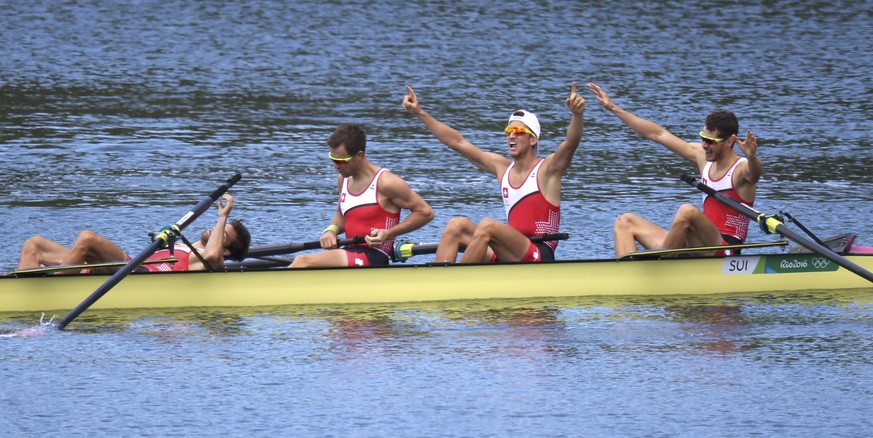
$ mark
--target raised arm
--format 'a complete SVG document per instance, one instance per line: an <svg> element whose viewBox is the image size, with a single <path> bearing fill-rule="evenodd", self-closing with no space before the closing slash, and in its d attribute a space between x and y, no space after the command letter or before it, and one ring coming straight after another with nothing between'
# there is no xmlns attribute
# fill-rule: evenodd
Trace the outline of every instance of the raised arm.
<svg viewBox="0 0 873 438"><path fill-rule="evenodd" d="M741 172L741 177L746 183L755 184L759 181L763 173L763 166L761 161L757 154L758 145L755 137L750 129L747 129L747 138L743 141L737 140L740 148L743 152L748 162L744 172Z"/></svg>
<svg viewBox="0 0 873 438"><path fill-rule="evenodd" d="M690 143L676 136L663 127L654 122L637 116L623 109L613 102L607 93L600 86L589 82L588 87L594 93L598 100L605 108L613 113L629 127L646 139L660 144L683 158L696 164L701 168L705 161L702 148L696 143Z"/></svg>
<svg viewBox="0 0 873 438"><path fill-rule="evenodd" d="M214 268L221 268L224 266L226 227L228 218L233 206L233 197L229 194L225 193L222 197L217 200L218 212L218 219L208 238L207 242L201 254L208 264ZM189 270L202 270L206 268L200 260L194 256L189 258Z"/></svg>
<svg viewBox="0 0 873 438"><path fill-rule="evenodd" d="M379 181L379 190L380 196L384 196L388 205L382 205L389 208L393 206L401 210L407 210L411 213L393 227L385 230L374 230L370 236L366 236L367 243L374 247L380 245L385 241L418 229L432 221L435 215L428 203L419 195L400 177L390 172L384 172Z"/></svg>
<svg viewBox="0 0 873 438"><path fill-rule="evenodd" d="M565 140L561 142L557 149L550 158L549 168L555 173L561 176L565 174L580 143L584 125L583 118L586 100L576 92L576 82L574 81L571 86L570 94L565 101L566 104L571 113L571 119L567 131Z"/></svg>
<svg viewBox="0 0 873 438"><path fill-rule="evenodd" d="M435 137L451 149L463 156L481 170L492 174L496 176L500 176L499 172L509 163L505 157L496 154L483 151L464 138L457 130L437 120L422 109L416 95L411 87L406 86L408 94L404 97L403 105L406 110L419 118Z"/></svg>

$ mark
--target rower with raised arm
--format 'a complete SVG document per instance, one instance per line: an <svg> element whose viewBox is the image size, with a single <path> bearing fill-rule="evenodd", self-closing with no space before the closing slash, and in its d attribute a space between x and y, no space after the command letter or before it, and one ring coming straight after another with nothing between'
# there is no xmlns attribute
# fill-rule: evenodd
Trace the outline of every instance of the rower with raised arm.
<svg viewBox="0 0 873 438"><path fill-rule="evenodd" d="M532 242L529 237L559 232L562 178L568 169L581 140L585 99L577 94L575 81L565 102L572 115L565 137L554 152L541 159L537 154L541 132L539 119L530 111L520 110L512 112L504 131L510 159L495 153L485 152L470 142L455 129L437 120L423 110L413 88L406 86L408 94L402 102L405 109L419 118L436 138L472 163L480 170L495 176L499 181L508 223L488 217L477 223L466 217L451 218L444 228L436 255L436 262L455 263L461 245L466 247L460 263L479 263L499 261L534 261L553 260L557 241Z"/></svg>
<svg viewBox="0 0 873 438"><path fill-rule="evenodd" d="M218 210L218 221L214 227L203 232L198 241L192 244L193 250L198 252L202 259L193 253L191 248L180 242L176 242L172 251L175 262L143 264L142 269L155 272L160 271L193 271L222 268L226 258L242 261L246 256L251 240L249 231L240 220L229 220L229 215L233 207L233 199L230 194L225 194L217 200ZM43 266L91 264L130 260L130 256L114 242L91 230L81 231L71 248L41 236L34 236L26 240L22 246L18 269L28 269ZM148 260L161 260L170 257L170 248L159 250L150 256Z"/></svg>
<svg viewBox="0 0 873 438"><path fill-rule="evenodd" d="M337 186L339 193L339 202L329 226L324 230L320 239L322 252L296 256L289 268L313 267L351 267L384 266L389 264L395 237L415 230L429 223L435 217L432 209L401 177L369 161L366 156L366 135L362 128L353 124L345 124L338 127L327 140L329 148L328 156L338 173ZM343 232L350 238L363 238L366 243L337 248L337 235ZM402 209L411 212L404 219L400 219Z"/></svg>
<svg viewBox="0 0 873 438"><path fill-rule="evenodd" d="M763 172L763 165L757 155L758 144L750 128L744 141L738 138L739 123L733 112L717 111L707 115L703 129L699 133L701 142L688 142L676 136L663 127L649 120L637 116L619 107L602 88L590 82L588 86L603 106L644 138L660 144L675 154L695 164L701 173L701 179L704 184L750 206L755 202L757 184ZM615 252L618 257L637 251L637 241L646 249L733 245L744 242L747 236L749 220L712 197L704 195L703 211L691 204L684 204L680 206L669 229L661 227L638 215L628 212L619 216L614 224ZM746 157L738 156L732 147L737 143ZM730 255L730 250L715 251L715 255Z"/></svg>

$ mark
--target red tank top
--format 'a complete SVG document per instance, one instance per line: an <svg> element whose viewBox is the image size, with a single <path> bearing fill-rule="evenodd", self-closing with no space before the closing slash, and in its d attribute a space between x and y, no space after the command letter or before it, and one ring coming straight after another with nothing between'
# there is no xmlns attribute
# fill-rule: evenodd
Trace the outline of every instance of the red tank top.
<svg viewBox="0 0 873 438"><path fill-rule="evenodd" d="M400 219L400 212L390 212L384 209L378 202L378 182L382 175L388 169L380 168L366 188L361 193L351 193L348 188L348 178L344 178L340 195L339 207L344 217L346 238L363 237L369 235L372 230L379 229L388 229L398 224ZM391 254L393 250L394 239L385 242L380 246L375 248L387 254ZM357 246L367 246L365 243Z"/></svg>
<svg viewBox="0 0 873 438"><path fill-rule="evenodd" d="M538 183L538 172L544 160L540 159L519 187L514 187L509 180L510 171L516 163L512 162L501 177L501 187L502 197L507 217L508 225L529 237L558 232L560 223L560 206L552 204L543 196ZM557 247L558 241L545 242L553 251Z"/></svg>
<svg viewBox="0 0 873 438"><path fill-rule="evenodd" d="M140 265L149 271L154 272L186 271L188 270L189 258L191 249L183 244L175 243L172 257L175 257L178 261L174 263L146 264ZM147 258L149 260L157 260L171 257L170 250L166 248L156 251L153 255Z"/></svg>
<svg viewBox="0 0 873 438"><path fill-rule="evenodd" d="M717 227L720 233L734 237L741 241L745 241L748 232L749 218L718 201L718 200L703 193L703 212ZM732 175L738 164L747 160L745 157L739 157L724 176L716 180L710 178L709 175L713 162L707 162L701 174L701 182L709 187L751 207L754 201L749 201L742 199L735 189L732 180Z"/></svg>

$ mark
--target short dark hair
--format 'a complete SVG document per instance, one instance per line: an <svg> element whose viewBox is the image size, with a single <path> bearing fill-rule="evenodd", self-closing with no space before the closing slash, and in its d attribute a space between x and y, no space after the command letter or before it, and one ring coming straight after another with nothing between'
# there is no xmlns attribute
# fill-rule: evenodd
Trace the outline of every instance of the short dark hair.
<svg viewBox="0 0 873 438"><path fill-rule="evenodd" d="M708 115L705 122L705 127L716 134L721 138L727 138L738 133L739 124L737 118L734 113L727 111L717 111Z"/></svg>
<svg viewBox="0 0 873 438"><path fill-rule="evenodd" d="M365 151L366 145L366 134L360 126L355 124L343 124L336 128L327 141L332 150L344 145L347 153L351 156L355 156L359 152Z"/></svg>
<svg viewBox="0 0 873 438"><path fill-rule="evenodd" d="M228 245L228 250L231 252L229 258L233 260L240 261L245 260L250 245L251 239L249 231L243 224L241 220L234 219L230 221L230 224L237 234L237 239L232 242Z"/></svg>

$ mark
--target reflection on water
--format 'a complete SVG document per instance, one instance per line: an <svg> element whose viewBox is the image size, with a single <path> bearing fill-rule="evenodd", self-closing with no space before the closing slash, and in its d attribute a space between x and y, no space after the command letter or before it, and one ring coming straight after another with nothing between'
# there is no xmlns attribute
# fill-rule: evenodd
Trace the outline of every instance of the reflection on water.
<svg viewBox="0 0 873 438"><path fill-rule="evenodd" d="M645 428L669 429L679 421L686 428L705 432L713 409L728 409L739 418L755 423L760 415L749 404L766 410L773 424L791 424L802 429L829 424L852 435L865 427L871 392L858 382L873 377L872 294L852 290L823 293L686 297L590 297L526 300L483 300L386 305L286 306L258 308L207 308L86 312L66 331L49 330L35 337L0 338L0 364L27 372L16 379L4 379L9 391L27 399L38 399L44 390L43 380L67 371L66 385L53 388L53 412L82 413L81 396L100 409L85 411L106 426L138 431L157 421L162 430L182 434L218 431L219 424L204 422L201 418L217 418L261 430L287 428L282 412L296 412L296 428L315 433L316 418L332 415L332 430L345 434L366 429L404 435L403 423L438 432L489 429L566 431L579 428L594 432L621 429L632 435L644 434ZM144 401L173 400L176 414L169 418L164 403L148 403L121 421L104 413L118 402L98 394L129 393L132 383ZM629 412L655 412L667 404L684 413L682 420L666 416L642 417L621 427L613 419L603 424L579 418L581 411L620 419ZM19 413L24 425L46 425L47 408L32 404ZM2 314L0 332L7 333L31 323L33 315ZM814 424L795 417L799 411L814 418L824 403L842 407ZM67 421L70 430L89 430L88 424ZM522 425L506 419L506 415L528 418ZM732 423L731 430L763 430ZM182 417L189 421L170 424L161 419ZM813 390L820 402L805 398Z"/></svg>

